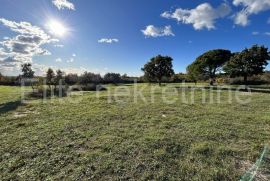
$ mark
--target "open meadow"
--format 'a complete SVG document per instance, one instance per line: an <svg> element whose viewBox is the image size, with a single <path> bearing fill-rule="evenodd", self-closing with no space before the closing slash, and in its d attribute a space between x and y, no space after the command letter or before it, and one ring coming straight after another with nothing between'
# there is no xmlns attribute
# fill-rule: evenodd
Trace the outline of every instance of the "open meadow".
<svg viewBox="0 0 270 181"><path fill-rule="evenodd" d="M7 180L102 180L238 180L252 165L259 157L265 145L269 143L270 133L270 96L266 93L254 93L238 92L237 99L234 92L224 91L206 90L205 95L199 90L173 89L181 84L168 84L162 87L146 84L131 84L123 86L108 86L108 91L96 92L81 92L73 93L70 97L31 100L23 103L20 102L21 88L17 87L0 87L0 180ZM238 100L249 100L244 102Z"/></svg>

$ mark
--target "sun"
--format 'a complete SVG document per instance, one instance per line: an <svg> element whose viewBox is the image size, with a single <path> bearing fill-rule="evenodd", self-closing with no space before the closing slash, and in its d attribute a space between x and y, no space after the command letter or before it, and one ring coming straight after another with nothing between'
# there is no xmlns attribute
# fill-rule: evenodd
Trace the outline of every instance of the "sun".
<svg viewBox="0 0 270 181"><path fill-rule="evenodd" d="M61 37L65 36L67 33L67 28L60 22L56 20L50 20L47 24L48 30L49 28L50 33L56 36Z"/></svg>

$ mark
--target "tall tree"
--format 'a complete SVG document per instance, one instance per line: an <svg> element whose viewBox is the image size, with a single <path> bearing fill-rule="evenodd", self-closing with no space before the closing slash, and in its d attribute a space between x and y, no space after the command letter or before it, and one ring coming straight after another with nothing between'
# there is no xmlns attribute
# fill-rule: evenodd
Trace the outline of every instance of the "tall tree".
<svg viewBox="0 0 270 181"><path fill-rule="evenodd" d="M222 49L217 49L215 50L211 50L205 53L200 56L188 67L188 71L189 75L190 76L194 78L198 78L199 76L208 78L210 79L210 83L212 86L215 81L217 71L220 71L223 65L230 60L231 55L231 51Z"/></svg>
<svg viewBox="0 0 270 181"><path fill-rule="evenodd" d="M172 58L168 56L164 56L158 55L158 56L151 58L151 60L147 63L144 66L141 70L144 72L144 76L147 80L151 82L156 82L160 84L158 85L161 85L162 81L171 77L175 74L174 73L172 62L173 60Z"/></svg>
<svg viewBox="0 0 270 181"><path fill-rule="evenodd" d="M251 47L251 48L243 50L242 52L236 53L233 55L229 62L226 63L224 67L224 71L230 75L232 77L243 76L245 85L247 84L248 77L250 76L257 75L263 73L265 68L268 64L267 60L270 60L269 52L267 47L255 45Z"/></svg>
<svg viewBox="0 0 270 181"><path fill-rule="evenodd" d="M79 82L79 76L76 74L69 74L65 76L65 82L70 85L73 85Z"/></svg>
<svg viewBox="0 0 270 181"><path fill-rule="evenodd" d="M30 84L34 92L34 88L33 84L35 81L31 79L35 77L34 76L35 72L32 69L32 65L30 63L26 63L21 65L22 77L24 80L25 82L26 80L25 84L26 82L29 86Z"/></svg>
<svg viewBox="0 0 270 181"><path fill-rule="evenodd" d="M34 73L35 73L32 69L32 65L29 63L26 63L24 64L21 65L22 70L21 68L23 74L22 75L23 78L25 78L29 79L34 78Z"/></svg>
<svg viewBox="0 0 270 181"><path fill-rule="evenodd" d="M56 71L56 74L55 81L54 81L56 85L60 83L60 81L64 79L64 72L59 69L59 70Z"/></svg>
<svg viewBox="0 0 270 181"><path fill-rule="evenodd" d="M200 64L198 62L194 62L194 63L188 66L187 69L187 79L192 82L196 82L194 83L196 84L198 80L202 79L203 77L200 72Z"/></svg>
<svg viewBox="0 0 270 181"><path fill-rule="evenodd" d="M53 70L50 68L47 70L46 77L46 83L49 87L51 90L51 85L55 84L54 83L55 74Z"/></svg>

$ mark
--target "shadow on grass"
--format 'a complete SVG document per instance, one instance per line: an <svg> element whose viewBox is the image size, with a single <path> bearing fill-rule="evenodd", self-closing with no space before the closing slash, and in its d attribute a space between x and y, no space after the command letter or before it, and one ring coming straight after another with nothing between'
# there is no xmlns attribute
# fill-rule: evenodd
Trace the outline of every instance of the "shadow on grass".
<svg viewBox="0 0 270 181"><path fill-rule="evenodd" d="M12 101L14 102L3 103L5 104L0 104L0 115L3 114L4 114L11 111L15 110L21 105L22 105L21 101Z"/></svg>
<svg viewBox="0 0 270 181"><path fill-rule="evenodd" d="M249 87L249 89L241 88L236 88L220 87L213 86L213 87L208 86L204 87L194 87L190 86L184 87L179 87L179 86L175 88L180 89L187 89L187 90L191 89L202 90L202 89L209 90L214 90L233 91L248 92L250 91L252 93L266 93L270 94L270 89L265 89L255 88L257 89Z"/></svg>

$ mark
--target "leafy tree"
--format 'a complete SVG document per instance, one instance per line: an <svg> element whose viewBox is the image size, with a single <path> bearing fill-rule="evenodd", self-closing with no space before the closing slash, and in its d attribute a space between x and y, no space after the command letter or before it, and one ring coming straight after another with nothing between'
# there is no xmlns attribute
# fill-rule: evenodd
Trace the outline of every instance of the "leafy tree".
<svg viewBox="0 0 270 181"><path fill-rule="evenodd" d="M173 75L172 80L172 82L179 83L185 81L186 81L187 77L186 74L180 73Z"/></svg>
<svg viewBox="0 0 270 181"><path fill-rule="evenodd" d="M27 85L31 85L31 86L34 92L34 85L32 85L36 82L35 81L31 79L35 77L34 76L35 72L32 69L32 65L30 63L26 63L21 65L22 77Z"/></svg>
<svg viewBox="0 0 270 181"><path fill-rule="evenodd" d="M155 82L159 83L160 86L161 84L164 79L172 77L174 74L174 72L172 62L173 59L172 58L168 56L164 56L158 55L158 56L151 58L151 60L147 63L144 66L141 70L144 72L144 76L147 80L151 82Z"/></svg>
<svg viewBox="0 0 270 181"><path fill-rule="evenodd" d="M46 77L46 82L50 89L51 89L51 85L55 84L54 83L55 74L53 70L50 68L47 70Z"/></svg>
<svg viewBox="0 0 270 181"><path fill-rule="evenodd" d="M103 80L104 78L104 82L109 83L111 83L116 84L121 82L121 75L118 73L107 73L106 75L105 73Z"/></svg>
<svg viewBox="0 0 270 181"><path fill-rule="evenodd" d="M79 82L79 76L76 74L69 74L65 76L65 82L70 85L73 85Z"/></svg>
<svg viewBox="0 0 270 181"><path fill-rule="evenodd" d="M193 82L195 82L195 85L198 81L198 80L202 79L202 76L200 70L200 66L199 62L194 62L194 63L188 66L187 69L187 77L188 81Z"/></svg>
<svg viewBox="0 0 270 181"><path fill-rule="evenodd" d="M242 52L236 53L233 55L229 62L228 61L224 67L224 71L230 75L232 77L243 76L245 85L247 84L247 80L249 76L258 75L264 72L265 67L268 65L268 60L270 60L269 52L267 47L255 45L251 47L251 48L243 50Z"/></svg>
<svg viewBox="0 0 270 181"><path fill-rule="evenodd" d="M64 71L63 73L60 69L56 71L56 76L54 81L56 85L60 83L60 81L64 79Z"/></svg>
<svg viewBox="0 0 270 181"><path fill-rule="evenodd" d="M86 85L87 84L92 83L97 84L102 82L102 78L101 78L100 74L96 74L89 72L84 72L84 73L81 77L81 83Z"/></svg>
<svg viewBox="0 0 270 181"><path fill-rule="evenodd" d="M21 65L22 70L21 68L23 74L22 75L23 78L25 78L29 79L34 78L34 73L35 73L32 69L32 65L29 63L26 63L24 64Z"/></svg>
<svg viewBox="0 0 270 181"><path fill-rule="evenodd" d="M212 86L215 81L217 71L220 71L223 65L230 60L231 55L231 51L222 49L217 49L215 50L211 50L205 53L200 56L187 68L188 70L189 76L193 79L198 79L198 77L206 77L210 79L210 83Z"/></svg>

